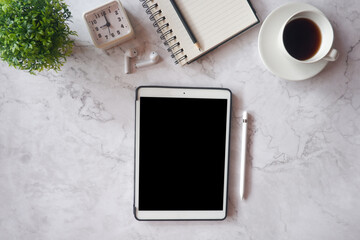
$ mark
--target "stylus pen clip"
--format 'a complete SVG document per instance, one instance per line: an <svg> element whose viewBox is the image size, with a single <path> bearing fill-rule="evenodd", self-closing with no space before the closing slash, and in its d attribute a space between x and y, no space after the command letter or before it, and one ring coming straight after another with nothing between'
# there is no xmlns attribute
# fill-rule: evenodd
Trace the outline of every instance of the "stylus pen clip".
<svg viewBox="0 0 360 240"><path fill-rule="evenodd" d="M246 156L247 136L247 129L248 115L246 111L244 111L242 115L242 128L241 147L241 153L240 172L240 196L241 200L244 200L245 182L245 176L246 160Z"/></svg>

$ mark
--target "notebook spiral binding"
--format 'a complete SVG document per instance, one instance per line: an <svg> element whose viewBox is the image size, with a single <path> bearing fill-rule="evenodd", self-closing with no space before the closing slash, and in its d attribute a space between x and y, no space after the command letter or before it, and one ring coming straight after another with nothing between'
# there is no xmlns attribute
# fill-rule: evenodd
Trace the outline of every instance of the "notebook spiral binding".
<svg viewBox="0 0 360 240"><path fill-rule="evenodd" d="M171 57L175 59L175 64L179 63L187 58L187 55L184 55L177 59L176 56L184 52L183 48L180 47L180 42L178 42L176 36L172 36L166 40L166 36L172 33L174 31L171 29L164 31L163 30L169 27L169 23L166 22L166 17L162 16L157 19L155 17L160 14L162 13L161 9L157 9L158 5L157 3L154 3L154 0L139 0L142 4L143 7L147 9L145 11L149 16L150 14L149 19L153 21L153 25L156 29L157 27L157 33L161 34L160 39L164 41L164 46L168 46L167 51L171 53Z"/></svg>

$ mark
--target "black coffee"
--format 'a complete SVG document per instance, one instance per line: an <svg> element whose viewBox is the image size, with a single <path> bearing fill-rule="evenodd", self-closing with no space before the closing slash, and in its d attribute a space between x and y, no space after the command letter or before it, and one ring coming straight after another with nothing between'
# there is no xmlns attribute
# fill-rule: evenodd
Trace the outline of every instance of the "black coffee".
<svg viewBox="0 0 360 240"><path fill-rule="evenodd" d="M293 57L299 60L306 60L310 58L316 54L321 44L321 33L319 27L312 21L308 19L304 18L300 18L293 20L286 25L283 34L283 39L284 45L289 54Z"/></svg>

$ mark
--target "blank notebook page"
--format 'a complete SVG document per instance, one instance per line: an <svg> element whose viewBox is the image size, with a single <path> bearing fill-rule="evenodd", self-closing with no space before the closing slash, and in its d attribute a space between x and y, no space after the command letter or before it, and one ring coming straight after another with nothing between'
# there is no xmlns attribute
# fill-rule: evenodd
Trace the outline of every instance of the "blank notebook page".
<svg viewBox="0 0 360 240"><path fill-rule="evenodd" d="M183 16L201 47L201 52L195 47L188 34L169 1L158 0L165 11L164 14L167 18L170 25L169 28L172 28L180 43L185 53L188 57L186 61L190 61L200 55L222 43L241 32L252 25L258 22L257 18L247 0L177 0L176 2Z"/></svg>

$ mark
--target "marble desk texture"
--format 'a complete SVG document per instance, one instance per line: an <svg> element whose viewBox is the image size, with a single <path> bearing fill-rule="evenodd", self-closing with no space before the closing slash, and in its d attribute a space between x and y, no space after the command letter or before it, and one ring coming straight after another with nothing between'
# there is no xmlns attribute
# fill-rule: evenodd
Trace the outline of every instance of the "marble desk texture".
<svg viewBox="0 0 360 240"><path fill-rule="evenodd" d="M175 65L139 2L134 0L122 0L136 33L136 39L106 51L96 49L92 44L81 14L105 2L100 0L79 1L66 0L73 15L71 28L78 32L73 53L60 72L44 71L35 76L11 67L0 61L0 240L29 239L33 240L104 239L174 239L298 239L355 240L360 239L360 24L360 1L318 0L306 1L324 12L332 23L335 34L335 47L340 51L340 58L311 79L297 82L282 80L270 73L262 63L258 51L258 36L260 25L222 46L194 63L183 67ZM135 88L141 85L156 85L231 88L233 99L228 216L225 221L213 222L138 222L133 216L134 116ZM246 202L239 200L240 117L245 108L250 114ZM158 51L162 60L156 65L136 70L128 75L123 73L124 51L130 47L136 47L140 54L136 60L146 59L151 51ZM284 0L252 1L262 22L273 9L288 2Z"/></svg>

